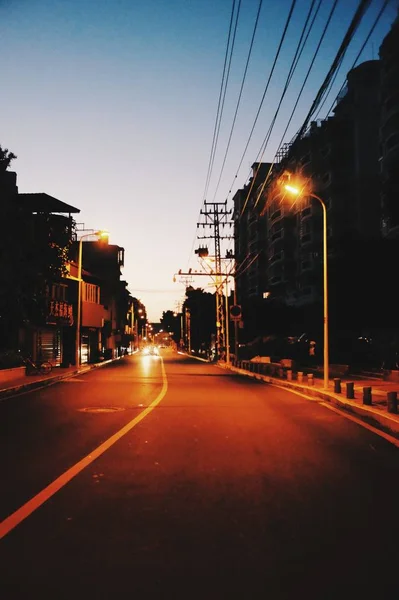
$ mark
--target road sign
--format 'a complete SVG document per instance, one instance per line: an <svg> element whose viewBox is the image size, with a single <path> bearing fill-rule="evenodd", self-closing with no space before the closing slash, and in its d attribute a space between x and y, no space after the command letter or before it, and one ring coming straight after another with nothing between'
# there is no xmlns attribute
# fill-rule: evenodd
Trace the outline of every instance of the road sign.
<svg viewBox="0 0 399 600"><path fill-rule="evenodd" d="M241 308L241 306L239 305L232 305L230 308L230 319L233 321L240 321L242 317Z"/></svg>

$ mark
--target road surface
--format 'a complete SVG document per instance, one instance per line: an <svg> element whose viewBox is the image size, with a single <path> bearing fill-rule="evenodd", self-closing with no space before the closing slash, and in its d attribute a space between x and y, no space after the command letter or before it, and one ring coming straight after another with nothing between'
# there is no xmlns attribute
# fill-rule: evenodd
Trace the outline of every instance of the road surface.
<svg viewBox="0 0 399 600"><path fill-rule="evenodd" d="M160 358L135 355L62 382L0 402L0 456L1 482L0 505L0 597L9 600L32 598L77 599L135 598L140 599L260 599L311 598L323 599L346 597L388 599L399 598L398 540L399 524L398 447L325 405L284 389L247 379L212 365L166 350Z"/></svg>

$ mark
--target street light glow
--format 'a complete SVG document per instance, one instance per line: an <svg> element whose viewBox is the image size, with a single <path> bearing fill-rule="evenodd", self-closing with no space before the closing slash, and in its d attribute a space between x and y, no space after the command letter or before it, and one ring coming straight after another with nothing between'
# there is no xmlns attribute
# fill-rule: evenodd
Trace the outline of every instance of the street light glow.
<svg viewBox="0 0 399 600"><path fill-rule="evenodd" d="M109 237L109 231L107 230L101 230L94 232L93 236L94 235L95 235L102 239L103 238Z"/></svg>
<svg viewBox="0 0 399 600"><path fill-rule="evenodd" d="M284 184L284 189L293 194L299 196L309 196L319 201L321 205L323 214L323 318L324 340L323 347L324 379L324 388L328 390L329 380L329 337L328 314L328 277L327 273L328 267L327 238L327 208L324 200L317 195L311 192L306 192L304 188L301 190L294 186L288 184Z"/></svg>
<svg viewBox="0 0 399 600"><path fill-rule="evenodd" d="M288 185L284 185L284 189L285 189L290 192L296 195L298 195L300 194L300 190L297 188L293 186L286 184Z"/></svg>

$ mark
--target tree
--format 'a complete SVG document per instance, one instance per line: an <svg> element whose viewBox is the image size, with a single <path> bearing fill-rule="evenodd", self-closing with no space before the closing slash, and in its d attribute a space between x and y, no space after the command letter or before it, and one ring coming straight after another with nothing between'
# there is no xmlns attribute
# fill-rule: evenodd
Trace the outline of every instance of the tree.
<svg viewBox="0 0 399 600"><path fill-rule="evenodd" d="M212 337L216 331L216 312L215 295L207 292L200 288L187 287L186 292L186 299L182 308L190 310L190 334L191 348L197 351L201 349L209 349Z"/></svg>
<svg viewBox="0 0 399 600"><path fill-rule="evenodd" d="M46 314L48 298L47 292L49 284L60 281L65 272L71 233L70 227L65 227L65 221L57 215L40 213L36 214L23 207L19 201L15 173L6 170L16 155L0 147L0 221L3 225L0 240L0 346L10 348L16 345L18 329L23 325L42 322Z"/></svg>
<svg viewBox="0 0 399 600"><path fill-rule="evenodd" d="M5 172L8 168L13 160L17 158L17 156L6 148L3 149L1 145L0 146L0 174Z"/></svg>
<svg viewBox="0 0 399 600"><path fill-rule="evenodd" d="M161 326L164 330L173 334L172 337L176 344L180 341L180 319L176 316L174 312L170 310L166 310L168 311L163 311L160 321Z"/></svg>

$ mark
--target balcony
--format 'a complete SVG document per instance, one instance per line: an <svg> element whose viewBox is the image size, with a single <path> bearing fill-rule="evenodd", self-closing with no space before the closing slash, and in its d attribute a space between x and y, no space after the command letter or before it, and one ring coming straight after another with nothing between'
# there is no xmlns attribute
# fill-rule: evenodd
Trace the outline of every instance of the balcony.
<svg viewBox="0 0 399 600"><path fill-rule="evenodd" d="M312 242L312 237L311 233L304 233L300 238L300 243L303 245L308 244Z"/></svg>
<svg viewBox="0 0 399 600"><path fill-rule="evenodd" d="M278 240L282 238L284 233L283 229L280 229L271 234L271 242L276 242L274 241Z"/></svg>

